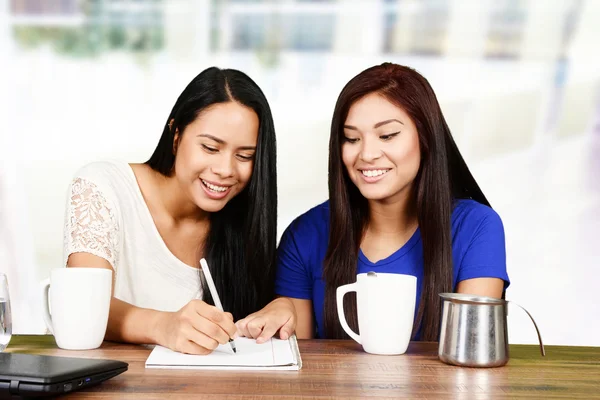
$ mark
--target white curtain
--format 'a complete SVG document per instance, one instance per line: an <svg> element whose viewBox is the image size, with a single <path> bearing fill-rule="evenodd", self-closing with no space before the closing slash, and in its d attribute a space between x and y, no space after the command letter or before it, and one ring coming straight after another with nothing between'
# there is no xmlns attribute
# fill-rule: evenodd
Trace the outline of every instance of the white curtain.
<svg viewBox="0 0 600 400"><path fill-rule="evenodd" d="M41 311L40 280L36 272L33 242L27 215L25 191L17 169L17 164L10 154L10 149L14 149L15 140L7 140L10 136L3 134L0 138L0 272L7 274L13 321L13 333L41 333L45 332Z"/></svg>
<svg viewBox="0 0 600 400"><path fill-rule="evenodd" d="M0 65L4 65L0 78L0 148L0 272L7 274L13 321L13 333L42 333L46 332L41 313L41 299L39 287L31 229L28 217L26 192L19 166L19 154L27 150L22 147L27 143L26 133L18 130L21 121L15 120L15 97L14 70L11 63L5 62L15 56L10 37L8 2L0 1Z"/></svg>

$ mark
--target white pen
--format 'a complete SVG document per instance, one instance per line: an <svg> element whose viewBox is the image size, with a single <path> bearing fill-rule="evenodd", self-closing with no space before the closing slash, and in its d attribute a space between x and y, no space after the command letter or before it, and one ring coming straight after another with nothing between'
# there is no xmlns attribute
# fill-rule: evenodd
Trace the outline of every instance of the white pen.
<svg viewBox="0 0 600 400"><path fill-rule="evenodd" d="M209 288L209 290L215 305L220 311L224 311L213 280L207 263L205 259L201 257L200 263ZM229 342L233 353L237 353L236 348L235 341L230 337Z"/></svg>

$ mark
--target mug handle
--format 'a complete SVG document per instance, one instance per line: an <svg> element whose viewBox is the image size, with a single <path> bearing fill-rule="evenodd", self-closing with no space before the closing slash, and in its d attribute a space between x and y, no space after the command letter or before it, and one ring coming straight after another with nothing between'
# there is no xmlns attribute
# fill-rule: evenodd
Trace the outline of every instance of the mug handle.
<svg viewBox="0 0 600 400"><path fill-rule="evenodd" d="M523 307L516 303L512 301L507 301L507 303L513 304L522 309L530 318L533 323L537 333L540 346L541 355L545 357L545 349L542 340L540 332L536 323L531 314Z"/></svg>
<svg viewBox="0 0 600 400"><path fill-rule="evenodd" d="M50 286L50 277L41 283L42 289L43 310L43 314L44 320L50 332L50 333L54 335L54 331L52 322L52 318L50 312L48 297Z"/></svg>
<svg viewBox="0 0 600 400"><path fill-rule="evenodd" d="M349 326L346 319L343 307L343 299L345 294L349 292L357 292L357 283L353 283L338 287L336 291L337 307L338 316L342 327L345 332L353 339L358 343L362 345L360 335L356 334Z"/></svg>

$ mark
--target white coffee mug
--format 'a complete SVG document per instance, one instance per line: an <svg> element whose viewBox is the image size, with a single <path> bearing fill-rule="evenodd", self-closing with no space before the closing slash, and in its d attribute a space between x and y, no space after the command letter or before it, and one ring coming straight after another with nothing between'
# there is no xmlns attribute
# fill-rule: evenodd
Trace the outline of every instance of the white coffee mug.
<svg viewBox="0 0 600 400"><path fill-rule="evenodd" d="M369 272L356 275L358 282L338 287L336 292L338 316L342 327L349 336L362 345L364 350L369 353L387 355L396 355L405 353L409 343L412 331L415 309L417 278L411 275ZM343 297L347 292L357 292L357 310L360 335L351 330L346 320L343 307Z"/></svg>
<svg viewBox="0 0 600 400"><path fill-rule="evenodd" d="M111 296L112 270L100 268L68 268L52 269L50 277L42 283L42 293L44 317L47 327L55 337L57 345L62 349L75 350L82 350L98 348L102 343L107 327Z"/></svg>

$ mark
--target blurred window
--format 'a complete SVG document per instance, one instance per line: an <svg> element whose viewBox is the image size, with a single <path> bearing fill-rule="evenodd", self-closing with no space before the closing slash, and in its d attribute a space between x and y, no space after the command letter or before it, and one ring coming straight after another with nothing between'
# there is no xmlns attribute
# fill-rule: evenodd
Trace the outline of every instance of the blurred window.
<svg viewBox="0 0 600 400"><path fill-rule="evenodd" d="M518 58L522 42L527 16L527 9L529 4L529 0L496 0L492 2L492 8L489 15L489 27L485 49L485 56L489 58Z"/></svg>
<svg viewBox="0 0 600 400"><path fill-rule="evenodd" d="M272 13L254 13L250 14L236 13L233 17L233 30L232 49L237 50L267 49L301 51L323 51L332 49L335 17L331 14L297 13L276 14Z"/></svg>

